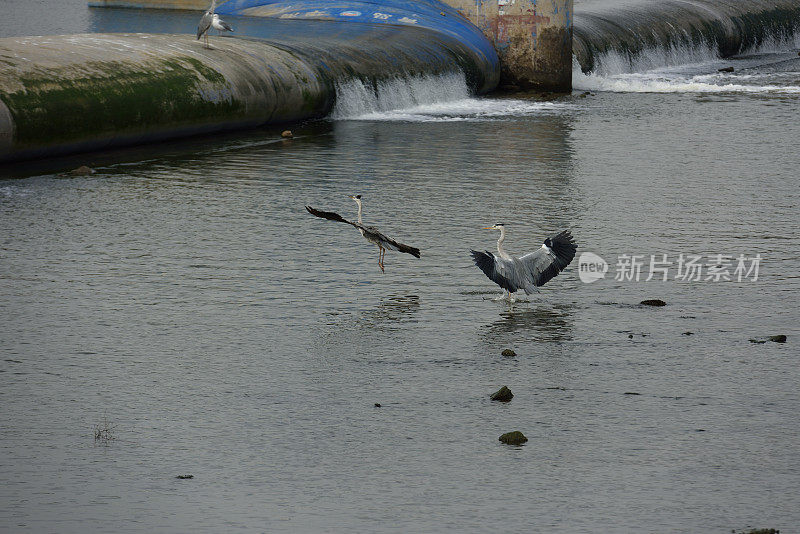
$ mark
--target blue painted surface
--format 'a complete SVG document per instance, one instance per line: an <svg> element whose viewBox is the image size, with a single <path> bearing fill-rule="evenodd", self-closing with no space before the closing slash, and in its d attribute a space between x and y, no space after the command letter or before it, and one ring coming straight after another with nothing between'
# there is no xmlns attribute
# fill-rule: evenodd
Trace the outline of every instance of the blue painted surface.
<svg viewBox="0 0 800 534"><path fill-rule="evenodd" d="M383 25L412 26L432 30L455 38L472 49L490 68L499 70L499 60L495 48L484 33L454 8L437 0L339 0L305 0L301 1L283 0L229 0L216 10L221 15L250 16L262 16L283 19L324 20L342 23L359 23Z"/></svg>

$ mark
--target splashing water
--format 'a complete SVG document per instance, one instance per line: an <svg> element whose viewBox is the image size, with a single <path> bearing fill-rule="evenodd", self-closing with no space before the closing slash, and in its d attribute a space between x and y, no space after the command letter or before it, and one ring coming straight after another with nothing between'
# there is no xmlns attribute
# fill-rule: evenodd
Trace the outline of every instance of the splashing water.
<svg viewBox="0 0 800 534"><path fill-rule="evenodd" d="M432 75L392 79L373 86L357 79L336 83L336 103L330 118L338 120L429 122L482 121L500 120L546 112L556 112L569 108L569 104L549 102L541 102L518 99L479 98L471 96L463 73L456 74Z"/></svg>
<svg viewBox="0 0 800 534"><path fill-rule="evenodd" d="M594 57L594 66L591 72L583 72L577 58L573 58L573 89L618 92L683 93L732 93L778 95L800 95L800 62L795 51L800 47L800 30L789 33L780 33L765 37L743 54L729 58L721 58L718 45L712 40L701 44L693 43L688 33L680 34L672 41L635 51L611 49ZM730 68L735 63L736 69L728 72L720 70ZM778 73L770 65L781 65Z"/></svg>
<svg viewBox="0 0 800 534"><path fill-rule="evenodd" d="M427 75L399 78L379 82L374 86L357 78L336 83L336 103L330 118L339 119L349 119L376 113L450 101L468 99L470 95L463 72L437 75Z"/></svg>

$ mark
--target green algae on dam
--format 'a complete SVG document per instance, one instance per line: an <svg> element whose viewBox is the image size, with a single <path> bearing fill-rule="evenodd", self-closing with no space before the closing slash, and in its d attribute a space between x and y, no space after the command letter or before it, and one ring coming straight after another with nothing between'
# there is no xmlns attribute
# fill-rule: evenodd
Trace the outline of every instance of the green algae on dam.
<svg viewBox="0 0 800 534"><path fill-rule="evenodd" d="M88 34L0 39L0 62L5 66L0 73L0 161L70 153L191 135L322 117L334 107L337 83L356 78L372 86L387 79L462 71L475 92L484 92L496 86L497 78L479 65L464 44L430 30L379 28L360 41L337 37L317 38L313 42L234 38L214 38L212 49L206 49L193 36L169 34Z"/></svg>
<svg viewBox="0 0 800 534"><path fill-rule="evenodd" d="M46 75L31 74L19 77L24 89L2 95L16 123L16 141L22 146L86 140L102 134L122 131L146 133L149 129L165 122L184 125L195 124L215 118L228 120L244 116L245 107L242 102L234 97L223 76L190 58L177 58L149 63L137 68L118 62L88 64L89 73L68 67L55 69ZM213 99L205 99L192 89L202 83L211 84L203 88L205 93L213 95ZM61 81L55 85L52 75Z"/></svg>

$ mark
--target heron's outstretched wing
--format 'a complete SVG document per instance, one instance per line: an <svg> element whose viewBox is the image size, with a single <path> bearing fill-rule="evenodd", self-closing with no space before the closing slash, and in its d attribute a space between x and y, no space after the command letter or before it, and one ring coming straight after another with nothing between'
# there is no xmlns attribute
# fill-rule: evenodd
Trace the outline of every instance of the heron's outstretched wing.
<svg viewBox="0 0 800 534"><path fill-rule="evenodd" d="M565 230L546 240L541 248L531 253L520 256L519 261L524 268L523 275L536 287L541 286L554 277L570 264L574 257L577 249L574 239L569 231Z"/></svg>
<svg viewBox="0 0 800 534"><path fill-rule="evenodd" d="M344 218L338 214L334 212L329 212L317 210L310 206L305 206L306 210L313 215L322 218L338 222L343 222L362 229L366 230L368 228L355 222L350 221Z"/></svg>
<svg viewBox="0 0 800 534"><path fill-rule="evenodd" d="M569 231L564 231L546 240L542 248L518 258L514 257L507 259L502 258L488 252L484 253L471 251L475 263L488 277L502 288L512 292L522 289L527 294L531 294L565 268L573 259L577 248Z"/></svg>
<svg viewBox="0 0 800 534"><path fill-rule="evenodd" d="M212 12L208 11L210 12L205 12L200 21L197 28L197 39L199 40L203 34L207 32L211 26L212 21L213 17Z"/></svg>
<svg viewBox="0 0 800 534"><path fill-rule="evenodd" d="M502 288L511 292L515 291L519 288L508 279L504 274L505 271L502 259L487 251L482 252L471 250L471 254L475 263L484 273L488 278L497 284Z"/></svg>

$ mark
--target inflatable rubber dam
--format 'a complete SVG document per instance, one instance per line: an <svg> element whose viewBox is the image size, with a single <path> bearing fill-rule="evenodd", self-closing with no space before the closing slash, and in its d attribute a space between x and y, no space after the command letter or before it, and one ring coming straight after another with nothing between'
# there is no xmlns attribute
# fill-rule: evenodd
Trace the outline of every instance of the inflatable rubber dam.
<svg viewBox="0 0 800 534"><path fill-rule="evenodd" d="M448 26L446 31L429 29L422 24L397 25L268 18L239 19L232 7L218 11L240 30L250 28L247 37L210 37L211 47L206 49L193 35L199 16L191 12L192 28L181 33L106 33L0 39L0 159L22 159L154 141L162 139L326 116L334 104L337 82L355 78L373 87L386 79L463 73L471 92L483 93L495 88L499 75L498 59L490 43L465 20ZM125 29L111 17L97 27L131 31L136 24L153 31L164 31L181 19L170 12L149 10L150 15L127 23ZM454 18L458 13L448 8Z"/></svg>
<svg viewBox="0 0 800 534"><path fill-rule="evenodd" d="M800 3L795 0L573 0L557 0L500 0L485 2L470 0L311 0L299 3L282 0L227 0L216 11L236 29L233 35L218 36L212 29L209 49L194 37L198 19L208 6L206 0L103 0L92 2L90 34L0 38L0 161L12 161L152 142L172 138L328 117L342 86L352 82L377 94L388 82L414 84L424 79L435 90L459 76L472 94L484 94L501 87L514 90L540 86L569 92L573 63L586 73L599 70L612 58L633 67L655 53L660 63L689 62L696 51L725 57L780 41L796 43L800 21Z"/></svg>
<svg viewBox="0 0 800 534"><path fill-rule="evenodd" d="M614 61L613 70L645 69L658 66L683 64L712 57L730 57L738 54L787 43L791 46L800 47L800 2L796 0L629 0L622 2L615 0L576 0L573 39L573 52L577 64L584 73L602 70L610 58Z"/></svg>

